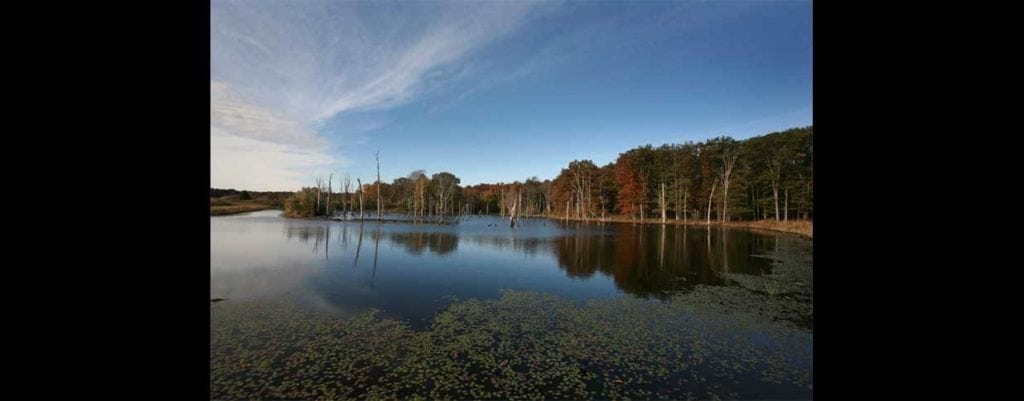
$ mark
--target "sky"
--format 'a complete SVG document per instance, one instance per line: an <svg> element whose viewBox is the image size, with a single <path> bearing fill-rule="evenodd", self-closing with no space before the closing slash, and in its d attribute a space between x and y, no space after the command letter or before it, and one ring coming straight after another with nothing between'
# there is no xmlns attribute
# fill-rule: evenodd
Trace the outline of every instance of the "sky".
<svg viewBox="0 0 1024 401"><path fill-rule="evenodd" d="M447 170L460 178L462 185L516 181L534 177L552 179L573 160L589 159L601 166L615 160L621 153L638 146L697 141L724 135L739 139L812 124L812 1L546 1L355 1L213 0L211 4L211 187L292 192L334 173L335 189L343 176L372 183L376 178L375 154L379 151L381 180L388 182L420 169L432 174Z"/></svg>

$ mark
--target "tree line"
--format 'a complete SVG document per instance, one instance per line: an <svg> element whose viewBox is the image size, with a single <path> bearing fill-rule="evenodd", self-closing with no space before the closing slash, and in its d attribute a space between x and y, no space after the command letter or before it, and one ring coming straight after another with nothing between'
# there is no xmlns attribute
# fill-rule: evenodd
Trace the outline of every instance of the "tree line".
<svg viewBox="0 0 1024 401"><path fill-rule="evenodd" d="M620 154L614 162L599 167L589 160L574 160L553 180L540 180L536 177L509 183L486 183L462 187L458 177L449 171L429 175L421 169L387 183L379 179L379 158L377 180L365 184L358 178L354 187L349 176L344 176L335 192L333 173L327 180L317 179L313 187L305 187L284 201L285 215L293 217L307 217L348 213L356 214L361 218L379 218L383 211L404 213L414 218L456 216L469 214L530 215L590 220L614 217L647 220L716 221L813 219L813 127L807 126L740 140L724 136L697 142L637 147Z"/></svg>

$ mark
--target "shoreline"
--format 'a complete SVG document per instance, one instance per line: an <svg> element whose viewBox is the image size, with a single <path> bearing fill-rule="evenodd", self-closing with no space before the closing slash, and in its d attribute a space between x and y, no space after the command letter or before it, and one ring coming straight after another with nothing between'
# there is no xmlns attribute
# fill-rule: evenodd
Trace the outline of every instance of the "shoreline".
<svg viewBox="0 0 1024 401"><path fill-rule="evenodd" d="M275 208L268 205L248 204L243 205L234 205L210 206L210 216L220 216L231 215L264 210L273 209Z"/></svg>
<svg viewBox="0 0 1024 401"><path fill-rule="evenodd" d="M711 221L710 226L721 226L737 228L747 228L788 233L794 234L813 239L813 221L795 220L787 221L761 220L755 220L753 221L735 221L729 222ZM660 218L654 219L649 218L642 220L616 216L611 217L588 219L557 217L549 217L552 219L566 221L564 220L583 222L614 223L621 223L667 225L708 226L707 222L703 220L698 221L692 220L685 221L681 220L668 219L663 223Z"/></svg>
<svg viewBox="0 0 1024 401"><path fill-rule="evenodd" d="M813 240L813 221L797 220L784 221L764 220L756 220L752 221L737 221L729 222L711 221L710 226L722 226L736 228L746 228L760 230L780 232L802 236ZM521 218L544 218L552 220L597 223L656 224L698 226L707 226L706 221L686 220L688 221L669 219L664 222L659 219L649 219L642 220L618 216L592 219L568 218L556 216L536 215L522 215ZM361 221L357 218L351 219L327 218L322 216L304 218L308 219L322 219L335 221L356 222ZM429 217L417 223L437 224ZM502 217L498 214L479 215L472 214L464 217L479 216L489 216ZM375 222L377 218L369 216L362 221L369 222ZM386 220L383 222L411 222L398 220ZM400 213L402 212L389 211L388 213Z"/></svg>

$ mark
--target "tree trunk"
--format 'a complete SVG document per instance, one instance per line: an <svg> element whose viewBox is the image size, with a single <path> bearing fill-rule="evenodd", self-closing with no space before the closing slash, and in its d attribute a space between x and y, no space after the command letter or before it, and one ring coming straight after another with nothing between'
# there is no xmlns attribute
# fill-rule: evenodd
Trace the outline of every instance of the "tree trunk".
<svg viewBox="0 0 1024 401"><path fill-rule="evenodd" d="M381 222L382 216L381 211L382 205L381 188L379 166L379 150L376 154L377 179L376 185L377 187L377 220Z"/></svg>
<svg viewBox="0 0 1024 401"><path fill-rule="evenodd" d="M357 181L359 198L360 220L362 221L364 218L364 207L363 188L361 182L361 180L357 178Z"/></svg>
<svg viewBox="0 0 1024 401"><path fill-rule="evenodd" d="M509 220L510 224L510 228L514 228L517 222L517 216L521 200L521 189L511 208Z"/></svg>
<svg viewBox="0 0 1024 401"><path fill-rule="evenodd" d="M320 201L321 193L322 181L321 177L316 179L317 193L317 202L315 211L313 215L316 216L320 214Z"/></svg>
<svg viewBox="0 0 1024 401"><path fill-rule="evenodd" d="M332 190L333 173L331 173L329 177L329 181L327 195L327 216L329 217L331 216L330 207L330 197Z"/></svg>
<svg viewBox="0 0 1024 401"><path fill-rule="evenodd" d="M675 216L675 220L678 221L681 219L680 212L680 205L681 195L679 186L677 184L676 194L677 200L676 198L675 209L676 213Z"/></svg>
<svg viewBox="0 0 1024 401"><path fill-rule="evenodd" d="M347 212L351 212L352 194L349 192L350 188L350 178L347 173L343 182L344 186L344 191L346 195L347 200L343 200L343 205L343 209Z"/></svg>
<svg viewBox="0 0 1024 401"><path fill-rule="evenodd" d="M687 205L688 192L684 189L683 204L683 220L684 226L687 222L687 216L688 212Z"/></svg>
<svg viewBox="0 0 1024 401"><path fill-rule="evenodd" d="M726 165L725 172L723 180L723 206L720 218L722 222L728 221L728 210L727 206L728 198L728 191L730 186L731 178L731 172L735 164L737 157L733 156L735 157L731 160L727 160Z"/></svg>
<svg viewBox="0 0 1024 401"><path fill-rule="evenodd" d="M505 214L506 203L505 192L506 192L504 187L503 184L500 188L500 192L499 213L500 217L504 218Z"/></svg>
<svg viewBox="0 0 1024 401"><path fill-rule="evenodd" d="M707 213L707 224L710 225L711 213L711 208L713 200L713 196L716 188L717 186L717 181L713 183L713 184L709 198Z"/></svg>
<svg viewBox="0 0 1024 401"><path fill-rule="evenodd" d="M775 219L776 221L780 221L779 205L779 201L777 183L773 182L773 194L774 198L775 214Z"/></svg>
<svg viewBox="0 0 1024 401"><path fill-rule="evenodd" d="M786 188L785 191L785 197L784 216L784 221L788 222L788 188Z"/></svg>
<svg viewBox="0 0 1024 401"><path fill-rule="evenodd" d="M665 183L661 183L660 205L661 209L661 220L664 224L667 220L667 216L666 211L667 207L667 203L665 191Z"/></svg>

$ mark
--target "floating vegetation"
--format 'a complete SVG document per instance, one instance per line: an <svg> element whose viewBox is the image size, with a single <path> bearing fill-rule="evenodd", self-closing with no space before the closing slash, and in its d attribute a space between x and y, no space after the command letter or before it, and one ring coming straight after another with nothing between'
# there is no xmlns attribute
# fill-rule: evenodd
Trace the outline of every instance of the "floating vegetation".
<svg viewBox="0 0 1024 401"><path fill-rule="evenodd" d="M739 287L699 287L687 293L674 295L670 302L651 302L630 297L579 302L540 292L503 291L499 299L454 301L436 315L430 327L418 332L403 322L380 318L372 311L344 319L304 309L288 299L211 304L211 398L218 399L672 399L811 398L811 332L778 316L803 313L768 306L752 310L750 306L766 297Z"/></svg>
<svg viewBox="0 0 1024 401"><path fill-rule="evenodd" d="M793 245L788 241L803 241L802 239L790 238L786 241L782 241L776 250L752 256L771 260L771 272L762 271L759 275L736 273L727 273L722 275L737 285L742 291L717 288L712 291L729 294L716 297L718 303L731 303L734 307L755 311L762 316L778 321L793 323L800 327L811 328L813 321L812 301L813 287L813 261L810 247Z"/></svg>

